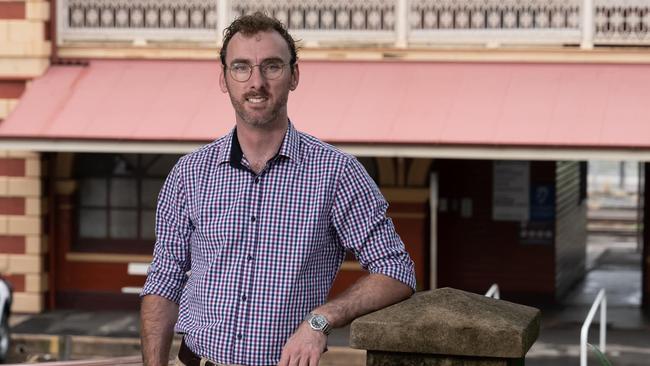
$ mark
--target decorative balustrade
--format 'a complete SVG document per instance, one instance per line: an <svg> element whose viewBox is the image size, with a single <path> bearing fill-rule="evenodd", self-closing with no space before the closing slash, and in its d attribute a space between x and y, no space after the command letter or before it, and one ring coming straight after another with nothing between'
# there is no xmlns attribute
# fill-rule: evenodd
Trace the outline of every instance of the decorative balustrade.
<svg viewBox="0 0 650 366"><path fill-rule="evenodd" d="M540 43L555 44L578 43L580 39L580 6L583 0L485 0L465 1L443 0L434 1L426 0L410 0L409 28L409 39L410 43L443 43L456 44L460 42L465 43L490 44L511 43L535 44Z"/></svg>
<svg viewBox="0 0 650 366"><path fill-rule="evenodd" d="M544 44L561 45L582 43L584 47L609 44L650 45L650 1L646 0L371 0L73 0L59 0L57 4L58 40L60 44L81 41L118 41L142 44L149 42L200 42L217 45L221 42L221 30L236 16L257 11L263 11L281 20L307 45L352 45L363 46L382 45L403 47L411 45L419 46L429 44L471 44L486 45L513 44Z"/></svg>
<svg viewBox="0 0 650 366"><path fill-rule="evenodd" d="M594 43L599 44L611 44L646 45L650 44L650 1L644 0L627 0L623 1L603 0L595 0L595 38Z"/></svg>
<svg viewBox="0 0 650 366"><path fill-rule="evenodd" d="M218 31L217 2L213 0L63 0L58 2L58 8L59 42L84 40L99 41L131 41L137 43L145 43L149 41L192 41L215 42L218 38Z"/></svg>

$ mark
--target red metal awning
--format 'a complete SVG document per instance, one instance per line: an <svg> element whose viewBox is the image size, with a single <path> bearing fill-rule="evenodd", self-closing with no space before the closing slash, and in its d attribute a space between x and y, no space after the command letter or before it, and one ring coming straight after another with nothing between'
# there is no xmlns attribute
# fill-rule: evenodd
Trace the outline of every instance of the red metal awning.
<svg viewBox="0 0 650 366"><path fill-rule="evenodd" d="M650 65L584 64L482 63L304 61L300 63L301 76L299 88L290 96L289 113L297 128L334 144L387 144L392 146L419 145L425 146L576 147L650 149ZM210 141L233 127L234 115L228 97L218 89L219 66L217 61L169 61L95 60L84 66L53 66L41 77L31 83L13 113L0 124L0 140L17 139L140 141Z"/></svg>

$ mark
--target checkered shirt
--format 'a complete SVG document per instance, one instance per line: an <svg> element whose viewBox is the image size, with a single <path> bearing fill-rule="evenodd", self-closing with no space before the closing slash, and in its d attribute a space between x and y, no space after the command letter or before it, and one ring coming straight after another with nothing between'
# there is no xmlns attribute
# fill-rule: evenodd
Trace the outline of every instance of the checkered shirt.
<svg viewBox="0 0 650 366"><path fill-rule="evenodd" d="M160 193L156 218L156 241L153 258L142 294L157 294L179 304L179 317L175 329L185 335L187 346L197 354L221 363L257 366L277 364L284 344L308 312L324 303L347 250L353 252L365 270L390 276L415 289L414 266L390 219L386 217L387 204L374 182L355 158L306 134L296 131L290 123L279 152L258 175L249 169L236 136L236 130L193 153L182 157L170 173Z"/></svg>

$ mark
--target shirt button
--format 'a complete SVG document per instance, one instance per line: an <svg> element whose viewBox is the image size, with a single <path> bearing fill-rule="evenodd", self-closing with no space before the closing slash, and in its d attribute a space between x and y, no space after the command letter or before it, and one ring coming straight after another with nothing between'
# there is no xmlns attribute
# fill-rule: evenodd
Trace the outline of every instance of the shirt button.
<svg viewBox="0 0 650 366"><path fill-rule="evenodd" d="M254 259L252 255L248 255L247 258L248 261L252 261Z"/></svg>
<svg viewBox="0 0 650 366"><path fill-rule="evenodd" d="M256 221L256 217L254 216L252 216L251 219L252 222L255 222Z"/></svg>
<svg viewBox="0 0 650 366"><path fill-rule="evenodd" d="M237 336L236 336L238 340L240 340L244 337L243 336L242 334L237 334Z"/></svg>
<svg viewBox="0 0 650 366"><path fill-rule="evenodd" d="M247 299L246 295L242 295L241 300L245 302Z"/></svg>
<svg viewBox="0 0 650 366"><path fill-rule="evenodd" d="M260 178L258 177L256 177L254 181L255 184L256 182L256 184L260 182Z"/></svg>

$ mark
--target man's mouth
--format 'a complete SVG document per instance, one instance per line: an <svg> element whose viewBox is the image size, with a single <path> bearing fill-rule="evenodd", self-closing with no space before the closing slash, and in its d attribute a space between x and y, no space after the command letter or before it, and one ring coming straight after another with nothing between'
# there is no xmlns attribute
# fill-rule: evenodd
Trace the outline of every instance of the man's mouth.
<svg viewBox="0 0 650 366"><path fill-rule="evenodd" d="M249 96L245 98L247 102L254 104L262 103L268 100L268 97L262 96Z"/></svg>

